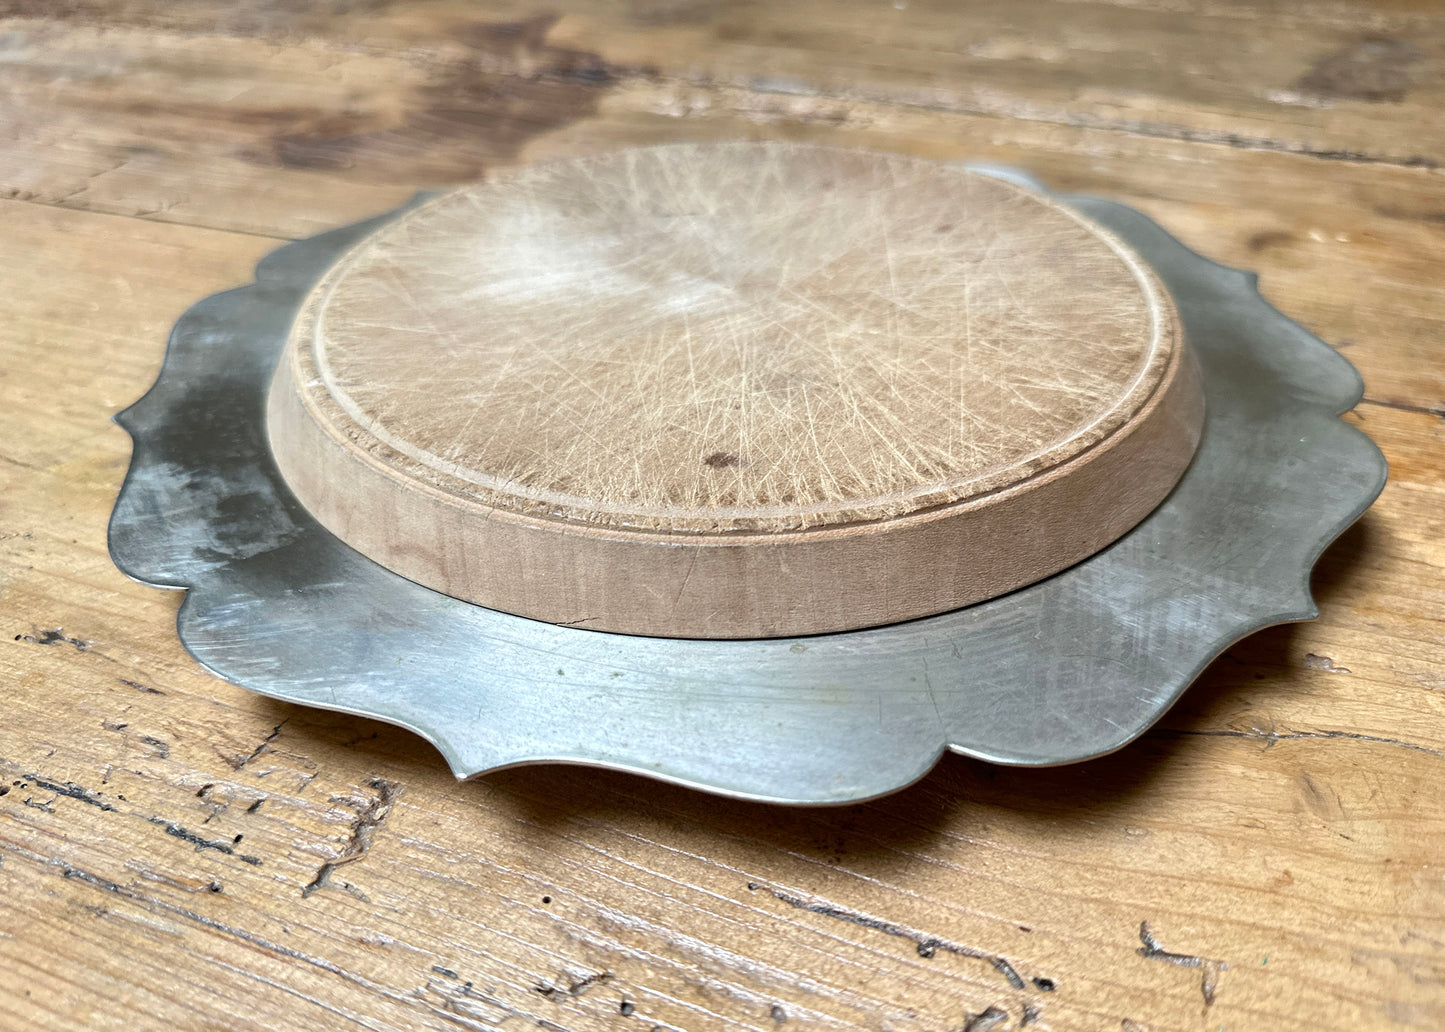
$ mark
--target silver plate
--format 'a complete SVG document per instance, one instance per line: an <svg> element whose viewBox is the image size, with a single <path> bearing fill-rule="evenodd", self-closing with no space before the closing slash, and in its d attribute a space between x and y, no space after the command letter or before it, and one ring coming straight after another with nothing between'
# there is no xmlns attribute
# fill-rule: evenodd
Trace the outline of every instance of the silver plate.
<svg viewBox="0 0 1445 1032"><path fill-rule="evenodd" d="M109 526L111 553L122 571L147 584L188 590L177 620L181 640L198 661L223 678L278 699L377 718L414 730L435 744L459 777L526 763L569 762L625 769L732 796L799 804L837 804L879 796L915 781L948 749L1002 764L1049 766L1118 750L1153 724L1219 652L1256 629L1317 616L1307 581L1317 555L1368 507L1383 487L1387 466L1371 440L1336 417L1359 402L1363 384L1352 365L1258 296L1255 276L1202 259L1132 208L1085 196L1061 198L1132 244L1168 285L1205 373L1208 415L1200 451L1172 495L1133 531L1099 554L1045 581L960 611L883 628L795 639L707 641L634 637L545 624L463 603L404 579L367 559L324 530L292 496L268 452L264 423L265 387L304 294L340 253L398 212L283 247L259 263L254 285L206 298L180 318L156 385L117 419L135 439L134 456ZM1035 187L1015 172L988 170Z"/></svg>

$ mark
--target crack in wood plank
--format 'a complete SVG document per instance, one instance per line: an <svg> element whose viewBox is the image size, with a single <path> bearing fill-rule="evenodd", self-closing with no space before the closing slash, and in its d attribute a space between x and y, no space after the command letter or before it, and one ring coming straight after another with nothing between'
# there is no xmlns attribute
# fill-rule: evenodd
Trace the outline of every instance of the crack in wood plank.
<svg viewBox="0 0 1445 1032"><path fill-rule="evenodd" d="M236 757L231 760L233 770L240 771L270 748L272 744L279 736L283 728L290 718L286 718L276 725L273 729L256 747L250 754L244 757Z"/></svg>
<svg viewBox="0 0 1445 1032"><path fill-rule="evenodd" d="M720 85L759 97L784 97L829 107L825 121L837 122L836 105L853 102L949 115L1025 122L1254 151L1260 151L1355 164L1376 164L1400 168L1440 170L1441 162L1423 155L1389 155L1345 148L1318 147L1305 143L1227 130L1187 126L1175 123L1116 118L1093 113L1064 110L1041 110L1036 104L1000 99L993 103L943 102L865 89L831 91L817 88L752 81L744 83L711 76L644 75L618 76L615 86L636 82L663 88L670 86L710 91ZM808 121L807 111L789 111L795 121Z"/></svg>
<svg viewBox="0 0 1445 1032"><path fill-rule="evenodd" d="M30 634L18 634L14 636L14 641L45 646L58 646L68 644L74 646L77 651L84 652L88 651L93 647L94 642L65 634L62 627L41 630L37 629Z"/></svg>
<svg viewBox="0 0 1445 1032"><path fill-rule="evenodd" d="M8 841L4 847L8 854L57 871L63 878L79 882L99 890L131 901L154 913L167 915L223 935L275 956L286 958L338 977L369 992L396 1003L414 1007L416 1002L413 996L394 990L323 958L284 945L168 901L147 895L131 887L111 881L57 857L48 856Z"/></svg>
<svg viewBox="0 0 1445 1032"><path fill-rule="evenodd" d="M335 868L362 859L370 849L376 829L386 820L402 790L398 784L379 777L372 777L367 784L376 792L375 796L359 808L352 824L348 841L338 857L321 865L312 881L301 889L303 898L328 885ZM342 886L350 891L354 888L346 885Z"/></svg>
<svg viewBox="0 0 1445 1032"><path fill-rule="evenodd" d="M1024 989L1025 983L1009 960L998 954L935 936L816 898L806 898L771 887L749 883L749 889L764 888L775 898L797 909L844 921L913 942L920 957L931 958L940 950L962 956L985 961L994 967L1014 989Z"/></svg>
<svg viewBox="0 0 1445 1032"><path fill-rule="evenodd" d="M72 782L50 778L35 772L15 771L16 765L0 756L0 768L10 768L13 785L27 787L32 784L56 794L42 805L31 801L26 804L49 813L55 812L50 806L58 798L70 798L103 811L141 819L164 830L169 835L194 846L197 852L210 850L231 856L251 866L261 866L263 862L260 857L240 852L236 848L244 837L238 834L232 840L206 839L179 823L160 816L122 809L102 799L99 793Z"/></svg>
<svg viewBox="0 0 1445 1032"><path fill-rule="evenodd" d="M1258 728L1246 730L1224 729L1203 730L1162 728L1155 728L1158 733L1206 737L1226 737L1259 739L1267 742L1268 748L1280 741L1303 740L1349 740L1394 746L1437 757L1445 758L1445 750L1430 747L1402 739L1342 731L1268 731Z"/></svg>
<svg viewBox="0 0 1445 1032"><path fill-rule="evenodd" d="M583 995L594 986L607 982L613 978L612 973L604 970L583 976L566 975L564 979L566 985L551 981L542 981L534 986L534 991L554 1001L569 997L577 997Z"/></svg>
<svg viewBox="0 0 1445 1032"><path fill-rule="evenodd" d="M1361 399L1361 404L1383 407L1402 411L1435 416L1445 419L1445 403L1432 406L1427 406L1389 399L1379 399L1366 397Z"/></svg>
<svg viewBox="0 0 1445 1032"><path fill-rule="evenodd" d="M1135 951L1142 957L1184 967L1201 969L1201 991L1206 1007L1212 1006L1215 1001L1217 989L1221 972L1230 966L1222 960L1195 955L1178 953L1163 949L1147 920L1140 923L1139 935L1142 945Z"/></svg>

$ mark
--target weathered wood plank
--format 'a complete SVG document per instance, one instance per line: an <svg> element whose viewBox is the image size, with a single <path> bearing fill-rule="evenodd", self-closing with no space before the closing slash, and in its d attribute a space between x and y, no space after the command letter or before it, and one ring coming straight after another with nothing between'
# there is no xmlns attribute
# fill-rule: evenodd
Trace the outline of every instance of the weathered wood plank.
<svg viewBox="0 0 1445 1032"><path fill-rule="evenodd" d="M0 79L7 89L0 134L10 142L0 169L0 188L13 196L238 228L263 222L294 236L392 202L396 189L469 180L533 135L586 114L612 86L644 83L676 90L713 86L743 87L759 99L814 109L861 101L930 112L1343 159L1434 168L1445 154L1440 121L1445 32L1426 4L1375 5L1364 18L1356 5L1204 4L1181 12L1176 6L1045 0L961 8L951 4L720 5L644 0L625 4L562 3L544 14L522 4L375 3L338 5L323 15L299 5L88 3L7 5Z"/></svg>
<svg viewBox="0 0 1445 1032"><path fill-rule="evenodd" d="M657 12L604 9L576 27L504 7L462 11L445 5L363 7L325 21L298 13L220 15L214 7L157 12L144 4L83 10L109 24L101 31L82 18L7 22L14 59L0 64L10 101L0 109L0 191L41 202L287 237L306 235L393 206L417 188L464 181L521 156L683 138L782 135L955 158L1003 161L1033 169L1054 186L1115 196L1145 209L1210 257L1259 270L1270 298L1338 346L1350 342L1374 398L1434 410L1445 406L1445 382L1429 355L1440 288L1427 271L1445 245L1439 173L1426 168L1319 159L1103 128L1095 121L1063 122L849 99L815 89L768 92L688 83L727 77L713 73L641 74L638 53L607 53L629 41L676 61L722 61L730 34L717 29L688 49L667 42L680 24ZM1408 131L1388 117L1393 103L1354 101L1370 126L1391 125L1399 138L1419 141L1439 104L1427 101ZM1403 8L1377 16L1424 34L1433 21ZM1185 26L1175 44L1210 53L1209 34ZM1260 21L1232 8L1205 20L1260 29ZM1103 17L1133 17L1129 10L1106 4L1069 6ZM850 14L829 32L861 32L865 21ZM1318 31L1276 12L1300 39ZM943 43L922 32L917 42L947 54ZM755 22L738 17L759 34L776 14ZM1342 7L1318 26L1340 28ZM1321 108L1331 125L1339 124L1339 108ZM812 54L807 35L794 42L799 53Z"/></svg>
<svg viewBox="0 0 1445 1032"><path fill-rule="evenodd" d="M1251 148L1393 163L1438 164L1439 141L1431 114L1439 102L1440 26L1423 5L1377 6L1363 19L1358 5L1151 4L1035 1L972 6L899 0L891 4L728 5L628 4L603 10L584 4L561 20L552 38L595 49L614 65L651 68L662 79L696 84L724 84L779 94L864 100Z"/></svg>
<svg viewBox="0 0 1445 1032"><path fill-rule="evenodd" d="M139 2L11 3L6 13L28 19L14 48L24 54L29 25L56 26L66 33L96 26L148 33L156 38L210 36L291 46L329 40L333 64L339 50L397 57L445 76L447 66L482 41L467 59L492 72L608 78L637 76L693 84L723 84L805 96L832 96L1255 147L1374 161L1439 163L1445 138L1433 114L1441 104L1445 32L1427 2L1361 5L1356 3L1125 3L1102 0L1024 0L1006 5L963 5L922 0L774 5L754 2L700 3L695 0L641 0L604 4L562 0L544 10L505 0L469 5L430 2L338 4L321 13L301 5L158 4ZM353 112L281 132L298 157L343 159L359 126ZM576 54L558 65L558 51L535 45L542 34ZM112 55L127 60L124 41Z"/></svg>

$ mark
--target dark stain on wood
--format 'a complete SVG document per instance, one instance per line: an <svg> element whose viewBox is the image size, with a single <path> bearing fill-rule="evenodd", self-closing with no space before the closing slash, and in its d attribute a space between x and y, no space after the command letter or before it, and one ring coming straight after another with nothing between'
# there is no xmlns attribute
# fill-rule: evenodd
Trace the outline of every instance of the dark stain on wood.
<svg viewBox="0 0 1445 1032"><path fill-rule="evenodd" d="M1295 239L1292 233L1281 230L1266 230L1252 234L1247 241L1247 247L1254 254L1273 246L1287 244Z"/></svg>
<svg viewBox="0 0 1445 1032"><path fill-rule="evenodd" d="M1413 210L1398 205L1384 204L1373 207L1376 213L1387 218L1421 222L1433 224L1445 224L1445 210Z"/></svg>
<svg viewBox="0 0 1445 1032"><path fill-rule="evenodd" d="M1367 37L1339 51L1323 57L1295 83L1295 89L1327 99L1361 100L1376 103L1403 101L1414 82L1414 68L1423 55L1414 44L1406 40L1382 37Z"/></svg>
<svg viewBox="0 0 1445 1032"><path fill-rule="evenodd" d="M1299 776L1302 796L1308 808L1326 822L1343 819L1346 815L1337 793L1311 776L1308 772L1302 772Z"/></svg>
<svg viewBox="0 0 1445 1032"><path fill-rule="evenodd" d="M712 469L722 469L741 466L741 457L734 453L718 451L705 456L702 461L704 465Z"/></svg>
<svg viewBox="0 0 1445 1032"><path fill-rule="evenodd" d="M464 22L451 28L450 38L466 48L460 58L429 65L430 79L405 94L399 123L392 114L375 111L267 113L272 135L243 150L240 157L256 164L325 171L343 170L356 177L386 180L399 178L430 184L476 179L487 166L511 159L530 138L594 113L601 94L621 74L595 53L548 44L546 37L558 16L546 13L513 23Z"/></svg>
<svg viewBox="0 0 1445 1032"><path fill-rule="evenodd" d="M169 6L0 0L0 15L76 21L197 39L256 39L281 48L311 47L340 31L339 45L316 50L343 63L358 53L394 61L395 71L380 71L374 89L358 89L342 100L313 98L304 86L262 98L242 89L230 100L182 87L169 95L98 89L71 92L90 114L120 124L166 123L175 138L120 142L109 165L95 170L73 195L84 193L94 178L115 172L137 157L160 162L200 140L252 166L338 173L353 181L437 185L474 180L488 167L511 160L531 138L595 113L599 98L619 78L654 75L652 69L614 67L593 51L548 43L548 36L559 16L546 12L507 22L484 21L465 8L438 8L422 16L398 14L389 3L360 0L311 5L283 0L257 5L203 2ZM175 80L179 69L163 48L139 50L129 68ZM261 65L191 73L197 87L218 74L266 81L269 69Z"/></svg>

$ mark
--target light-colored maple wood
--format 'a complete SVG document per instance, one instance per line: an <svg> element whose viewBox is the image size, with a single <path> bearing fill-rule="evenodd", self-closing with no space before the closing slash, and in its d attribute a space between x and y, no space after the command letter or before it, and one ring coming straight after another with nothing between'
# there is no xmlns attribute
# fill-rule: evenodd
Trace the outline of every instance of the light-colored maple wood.
<svg viewBox="0 0 1445 1032"><path fill-rule="evenodd" d="M1430 1029L1445 1021L1445 633L1445 361L1441 361L1445 189L1438 171L1389 156L1429 155L1438 112L1439 8L1425 2L1281 4L1245 0L977 5L993 18L962 44L920 31L908 59L1005 39L1023 13L1054 13L958 79L1009 101L992 115L892 102L887 82L866 98L836 96L804 80L751 90L746 68L783 48L867 83L869 55L842 53L825 20L732 17L730 30L772 24L772 43L736 57L737 85L651 80L620 67L598 82L553 29L498 30L536 11L441 4L186 4L74 0L1 21L0 184L28 198L0 202L0 788L0 1028L148 1030L853 1028L1013 1030ZM482 165L674 139L789 138L1022 165L1055 187L1124 198L1212 259L1259 270L1266 296L1347 354L1365 373L1368 401L1348 417L1384 447L1393 477L1377 505L1322 560L1313 581L1322 619L1253 636L1221 657L1155 731L1110 758L1059 770L1011 771L952 757L906 793L842 811L792 811L724 801L604 771L530 768L458 785L423 742L386 726L273 703L210 677L183 653L172 631L178 596L126 582L105 556L105 525L130 449L108 419L152 382L170 323L197 297L249 280L251 264L283 238L338 225L405 199L413 186L473 180ZM1268 98L1370 35L1406 40L1421 51L1402 101L1339 96L1312 108ZM601 68L624 47L665 56L687 22L728 8L654 2L619 8L627 20L592 52ZM1154 118L1108 122L1110 98ZM1007 959L1021 990L989 958Z"/></svg>
<svg viewBox="0 0 1445 1032"><path fill-rule="evenodd" d="M716 638L823 633L931 615L1007 592L1083 560L1135 525L1172 489L1195 451L1203 420L1203 392L1167 292L1123 243L1068 209L1029 190L961 167L882 153L782 143L737 143L628 149L583 160L547 162L438 199L379 230L336 264L308 298L270 392L271 449L298 498L344 541L391 569L457 598L543 620L625 633Z"/></svg>

